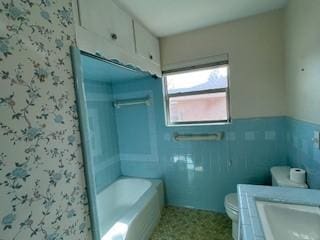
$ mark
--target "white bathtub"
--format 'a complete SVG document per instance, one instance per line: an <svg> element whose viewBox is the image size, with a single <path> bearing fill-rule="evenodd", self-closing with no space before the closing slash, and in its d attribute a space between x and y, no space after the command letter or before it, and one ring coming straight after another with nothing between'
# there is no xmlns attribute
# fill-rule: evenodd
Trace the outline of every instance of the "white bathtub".
<svg viewBox="0 0 320 240"><path fill-rule="evenodd" d="M160 218L160 214L164 204L164 198L163 185L161 180L152 180L133 178L121 178L99 193L97 197L97 206L100 234L101 240L148 240L154 228L157 224Z"/></svg>

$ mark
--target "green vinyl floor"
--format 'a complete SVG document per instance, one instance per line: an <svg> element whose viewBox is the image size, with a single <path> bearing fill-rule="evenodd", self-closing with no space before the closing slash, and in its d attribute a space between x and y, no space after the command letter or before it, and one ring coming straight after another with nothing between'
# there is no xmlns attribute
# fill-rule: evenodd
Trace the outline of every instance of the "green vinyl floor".
<svg viewBox="0 0 320 240"><path fill-rule="evenodd" d="M159 225L156 228L150 240L232 240L231 231L232 222L227 216L223 214L200 210L172 207L165 207L163 210Z"/></svg>

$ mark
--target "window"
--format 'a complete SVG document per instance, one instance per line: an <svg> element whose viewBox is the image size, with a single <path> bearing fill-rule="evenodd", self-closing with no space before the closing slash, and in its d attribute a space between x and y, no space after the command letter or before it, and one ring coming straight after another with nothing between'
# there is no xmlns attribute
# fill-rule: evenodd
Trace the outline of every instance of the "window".
<svg viewBox="0 0 320 240"><path fill-rule="evenodd" d="M179 72L168 73L164 78L164 85L163 83L166 111L166 121L168 126L177 125L197 125L229 122L230 118L229 113L229 103L228 64L224 64L205 68L202 68Z"/></svg>

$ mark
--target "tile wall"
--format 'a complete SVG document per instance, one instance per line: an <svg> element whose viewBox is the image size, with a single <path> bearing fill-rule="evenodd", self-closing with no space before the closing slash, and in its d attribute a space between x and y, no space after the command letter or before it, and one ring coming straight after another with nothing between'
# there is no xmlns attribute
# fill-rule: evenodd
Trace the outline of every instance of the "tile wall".
<svg viewBox="0 0 320 240"><path fill-rule="evenodd" d="M320 132L320 125L298 120L291 118L287 118L287 155L288 161L292 167L301 167L307 171L307 180L310 187L320 189L320 151L319 146L313 142L314 134L315 131Z"/></svg>
<svg viewBox="0 0 320 240"><path fill-rule="evenodd" d="M120 164L117 131L114 110L112 104L113 100L113 96L111 84L102 82L92 81L92 79L85 79L85 87L86 101L88 112L89 125L90 133L89 140L92 157L91 159L93 162L95 178L95 182L98 193L117 179L121 175L120 170Z"/></svg>
<svg viewBox="0 0 320 240"><path fill-rule="evenodd" d="M236 183L270 184L269 167L276 165L287 165L286 150L286 117L255 118L245 119L234 119L231 124L226 125L185 127L165 127L161 85L160 79L147 78L142 80L112 85L115 98L127 99L148 96L152 97L152 105L148 107L143 105L126 107L116 110L116 115L119 140L119 146L122 174L139 177L162 177L165 183L167 200L169 204L218 211L224 211L223 200L227 193L236 191ZM211 133L223 131L225 135L224 140L215 142L207 141L178 142L173 139L174 134Z"/></svg>

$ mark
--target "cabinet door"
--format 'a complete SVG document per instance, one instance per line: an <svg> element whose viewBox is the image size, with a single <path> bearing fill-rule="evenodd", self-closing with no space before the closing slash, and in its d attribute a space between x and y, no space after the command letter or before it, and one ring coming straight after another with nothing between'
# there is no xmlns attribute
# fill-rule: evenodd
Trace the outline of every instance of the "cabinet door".
<svg viewBox="0 0 320 240"><path fill-rule="evenodd" d="M81 26L89 31L94 33L110 41L125 51L134 52L134 40L133 25L131 17L127 13L123 11L111 0L78 0L79 16Z"/></svg>
<svg viewBox="0 0 320 240"><path fill-rule="evenodd" d="M141 56L158 65L160 65L160 57L159 44L159 40L155 37L146 29L140 24L138 22L134 21L134 26L136 45L136 52Z"/></svg>

